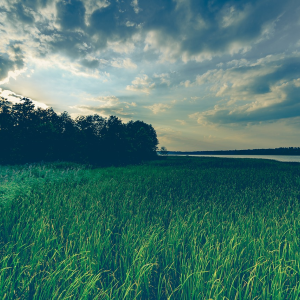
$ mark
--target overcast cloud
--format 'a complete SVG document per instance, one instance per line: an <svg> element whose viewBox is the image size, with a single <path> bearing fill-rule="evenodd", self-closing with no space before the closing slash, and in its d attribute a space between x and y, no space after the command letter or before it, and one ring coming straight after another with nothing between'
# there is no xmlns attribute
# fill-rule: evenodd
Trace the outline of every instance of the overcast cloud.
<svg viewBox="0 0 300 300"><path fill-rule="evenodd" d="M174 150L236 149L264 147L300 146L299 130L300 118L300 2L295 0L210 1L184 0L152 0L109 1L103 0L0 0L0 94L12 101L19 99L10 95L23 95L31 98L41 105L52 106L57 112L68 111L72 116L97 113L105 116L116 115L124 120L142 120L156 127L161 145Z"/></svg>

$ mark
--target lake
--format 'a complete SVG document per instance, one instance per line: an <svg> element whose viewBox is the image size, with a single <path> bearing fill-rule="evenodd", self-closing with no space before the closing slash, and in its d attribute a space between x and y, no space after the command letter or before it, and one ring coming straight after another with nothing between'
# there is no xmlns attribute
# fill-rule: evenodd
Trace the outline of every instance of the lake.
<svg viewBox="0 0 300 300"><path fill-rule="evenodd" d="M300 156L296 156L280 155L191 155L193 154L189 155L187 156L199 157L215 157L234 158L243 158L262 159L268 159L280 161L285 162L299 162L300 164ZM188 155L181 155L169 154L169 156L186 156Z"/></svg>

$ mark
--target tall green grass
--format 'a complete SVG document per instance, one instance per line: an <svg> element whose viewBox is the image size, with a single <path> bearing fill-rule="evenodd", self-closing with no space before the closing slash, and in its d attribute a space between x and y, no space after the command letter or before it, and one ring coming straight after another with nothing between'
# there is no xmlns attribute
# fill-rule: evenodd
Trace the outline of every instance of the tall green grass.
<svg viewBox="0 0 300 300"><path fill-rule="evenodd" d="M300 164L280 163L275 161L216 158L169 157L165 160L150 162L143 165L114 168L90 169L84 166L68 164L47 164L0 168L0 191L2 201L0 205L0 299L231 299L300 299L300 205Z"/></svg>

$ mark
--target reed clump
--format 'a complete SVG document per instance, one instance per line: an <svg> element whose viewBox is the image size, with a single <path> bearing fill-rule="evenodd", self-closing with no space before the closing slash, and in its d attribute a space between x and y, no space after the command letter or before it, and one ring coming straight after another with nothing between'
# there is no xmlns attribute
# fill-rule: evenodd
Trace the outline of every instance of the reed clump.
<svg viewBox="0 0 300 300"><path fill-rule="evenodd" d="M300 299L299 247L300 243L300 165L263 160L215 158L169 157L167 159L149 162L142 165L93 169L86 166L60 163L0 167L0 299L198 299Z"/></svg>

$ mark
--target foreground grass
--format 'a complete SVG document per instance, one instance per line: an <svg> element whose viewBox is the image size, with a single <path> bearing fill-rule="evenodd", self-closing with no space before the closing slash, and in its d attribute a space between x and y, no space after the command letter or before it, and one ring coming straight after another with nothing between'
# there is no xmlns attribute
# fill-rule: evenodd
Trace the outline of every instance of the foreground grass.
<svg viewBox="0 0 300 300"><path fill-rule="evenodd" d="M45 164L14 167L0 167L0 299L197 299L300 299L300 164L281 163L273 161L218 158L169 157L165 160L148 163L144 165L115 168L91 169L71 164Z"/></svg>

